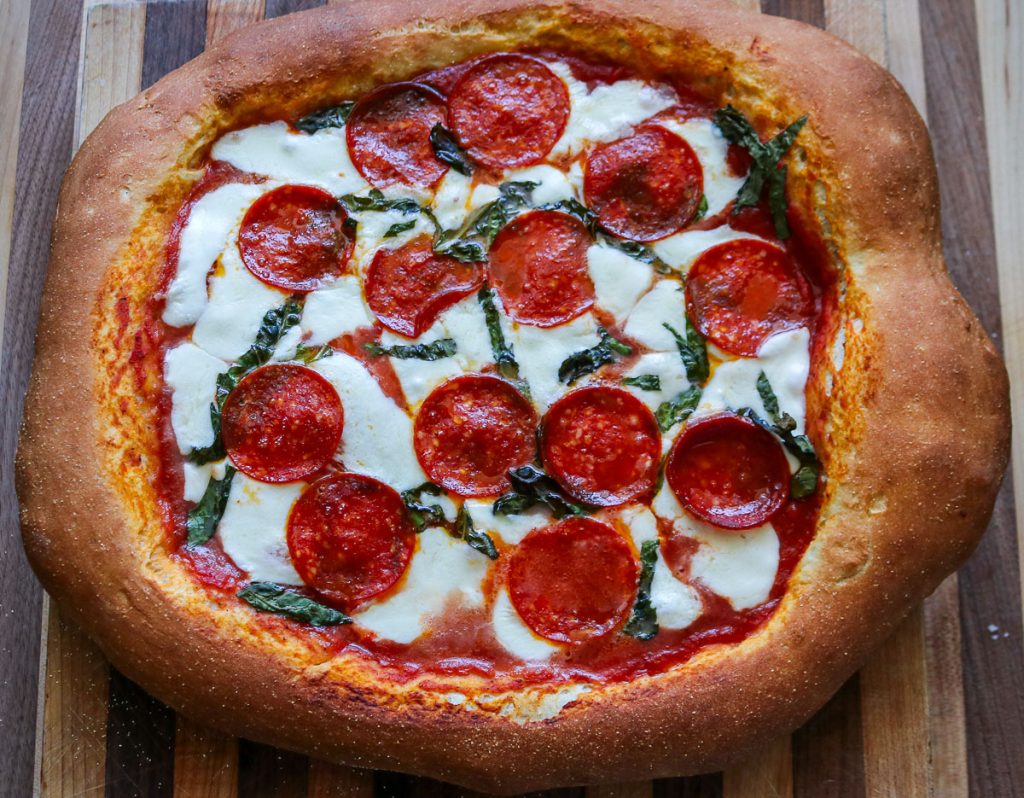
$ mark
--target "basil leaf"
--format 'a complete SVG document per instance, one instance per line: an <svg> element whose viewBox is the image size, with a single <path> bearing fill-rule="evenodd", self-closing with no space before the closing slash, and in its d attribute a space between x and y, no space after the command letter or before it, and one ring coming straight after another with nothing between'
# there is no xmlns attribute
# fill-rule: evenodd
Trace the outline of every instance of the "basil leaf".
<svg viewBox="0 0 1024 798"><path fill-rule="evenodd" d="M370 189L366 196L351 194L343 195L338 199L349 212L375 212L398 211L406 215L420 212L424 209L414 200L406 198L389 199L378 189Z"/></svg>
<svg viewBox="0 0 1024 798"><path fill-rule="evenodd" d="M661 385L660 376L651 374L645 374L641 375L624 377L621 383L646 391L661 391Z"/></svg>
<svg viewBox="0 0 1024 798"><path fill-rule="evenodd" d="M597 235L599 222L597 214L574 198L568 198L539 206L537 210L552 210L562 212L572 216L581 221L593 237Z"/></svg>
<svg viewBox="0 0 1024 798"><path fill-rule="evenodd" d="M321 604L298 593L269 582L251 582L236 595L259 611L279 614L300 622L308 623L315 626L327 626L352 623L352 618L339 611Z"/></svg>
<svg viewBox="0 0 1024 798"><path fill-rule="evenodd" d="M562 518L568 515L585 515L584 506L570 501L563 493L557 482L540 469L532 465L526 465L510 470L508 474L513 490L501 496L493 503L493 514L507 516L521 513L539 503L548 507L556 518Z"/></svg>
<svg viewBox="0 0 1024 798"><path fill-rule="evenodd" d="M673 327L667 323L662 324L671 334L674 338L686 372L688 380L693 384L700 385L707 381L710 371L706 342L686 317L685 324L686 336L682 335Z"/></svg>
<svg viewBox="0 0 1024 798"><path fill-rule="evenodd" d="M303 305L302 296L292 296L282 306L270 310L264 316L254 342L238 361L225 372L219 374L216 380L215 400L211 405L211 421L215 435L213 443L206 447L194 450L187 455L190 462L202 464L223 458L225 453L221 436L221 411L228 396L245 376L270 361L281 339L300 322Z"/></svg>
<svg viewBox="0 0 1024 798"><path fill-rule="evenodd" d="M422 498L424 494L435 496L440 496L443 492L439 486L431 482L425 482L419 486L402 492L401 497L406 507L417 533L422 532L428 525L432 526L445 525L446 519L442 507L436 504L425 504Z"/></svg>
<svg viewBox="0 0 1024 798"><path fill-rule="evenodd" d="M694 384L671 400L661 403L654 414L662 432L667 432L678 423L685 421L694 412L701 398L702 389Z"/></svg>
<svg viewBox="0 0 1024 798"><path fill-rule="evenodd" d="M618 250L638 260L651 266L657 273L667 275L679 275L678 271L659 258L651 248L637 242L619 239L608 235L601 235L601 242Z"/></svg>
<svg viewBox="0 0 1024 798"><path fill-rule="evenodd" d="M414 219L404 222L396 223L390 226L384 234L383 237L385 239L395 237L413 228L417 221Z"/></svg>
<svg viewBox="0 0 1024 798"><path fill-rule="evenodd" d="M694 216L691 220L691 223L705 218L709 209L708 199L706 194L702 194L701 198Z"/></svg>
<svg viewBox="0 0 1024 798"><path fill-rule="evenodd" d="M509 221L516 211L530 204L533 190L540 184L533 182L522 181L502 183L499 187L499 197L473 213L460 229L440 231L435 237L433 248L435 252L465 262L480 262L486 260L488 250L499 232Z"/></svg>
<svg viewBox="0 0 1024 798"><path fill-rule="evenodd" d="M469 514L463 505L459 510L456 521L456 533L459 538L465 540L471 548L475 549L492 560L496 560L499 555L493 541L487 533L476 529Z"/></svg>
<svg viewBox="0 0 1024 798"><path fill-rule="evenodd" d="M735 209L757 205L767 183L769 191L768 202L777 235L780 239L789 238L790 231L786 218L787 201L785 192L786 168L779 169L779 164L808 120L806 115L799 118L767 142L762 142L757 132L745 116L730 104L716 112L714 121L727 140L744 148L750 155L753 162L747 178L738 193Z"/></svg>
<svg viewBox="0 0 1024 798"><path fill-rule="evenodd" d="M376 357L385 355L400 359L417 359L427 361L433 361L454 355L458 349L455 340L450 338L442 338L426 344L398 345L386 347L374 342L363 344L364 348L371 356Z"/></svg>
<svg viewBox="0 0 1024 798"><path fill-rule="evenodd" d="M457 142L453 134L439 123L434 125L429 134L429 140L435 154L438 159L449 166L462 175L468 176L472 175L474 169L473 164L465 150Z"/></svg>
<svg viewBox="0 0 1024 798"><path fill-rule="evenodd" d="M355 103L348 101L335 106L322 109L305 116L300 119L295 123L295 127L304 132L312 134L321 129L330 128L341 128L345 125Z"/></svg>
<svg viewBox="0 0 1024 798"><path fill-rule="evenodd" d="M623 628L623 632L628 635L640 640L649 640L658 634L659 630L656 611L651 603L651 588L659 545L656 540L648 540L642 544L640 557L641 567L638 583L637 597L629 619Z"/></svg>
<svg viewBox="0 0 1024 798"><path fill-rule="evenodd" d="M778 412L778 401L763 371L759 376L757 386L763 402L771 419L771 423L763 419L750 408L742 408L736 411L738 415L745 417L779 438L783 446L799 463L797 472L790 478L790 494L793 499L803 499L816 492L821 465L810 440L805 434L793 435L797 422L787 414ZM768 405L774 400L775 413Z"/></svg>
<svg viewBox="0 0 1024 798"><path fill-rule="evenodd" d="M188 512L186 526L188 535L187 546L192 547L204 544L212 538L225 510L231 485L236 470L228 464L223 478L219 480L211 478L199 502Z"/></svg>
<svg viewBox="0 0 1024 798"><path fill-rule="evenodd" d="M495 304L493 290L485 283L477 294L478 301L482 307L489 336L492 352L499 373L508 380L518 381L520 377L519 366L512 348L506 341L501 327L499 313Z"/></svg>
<svg viewBox="0 0 1024 798"><path fill-rule="evenodd" d="M323 345L319 347L312 347L301 344L296 349L295 354L293 359L308 365L319 360L329 357L333 355L333 348L328 344Z"/></svg>
<svg viewBox="0 0 1024 798"><path fill-rule="evenodd" d="M598 327L599 343L592 347L572 354L562 362L559 368L558 377L560 382L570 385L580 378L595 371L604 365L612 362L616 359L616 355L629 355L633 351L631 347L613 337L602 327Z"/></svg>
<svg viewBox="0 0 1024 798"><path fill-rule="evenodd" d="M796 422L791 416L785 413L781 413L778 399L763 369L757 377L756 387L770 421L777 427L786 432L791 432L796 429Z"/></svg>

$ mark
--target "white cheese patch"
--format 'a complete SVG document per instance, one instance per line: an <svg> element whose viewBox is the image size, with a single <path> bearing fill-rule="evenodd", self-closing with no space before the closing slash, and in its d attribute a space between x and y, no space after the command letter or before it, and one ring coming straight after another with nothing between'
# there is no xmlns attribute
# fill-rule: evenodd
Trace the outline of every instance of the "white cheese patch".
<svg viewBox="0 0 1024 798"><path fill-rule="evenodd" d="M746 176L733 176L727 162L729 144L717 126L710 119L694 118L683 123L669 119L662 121L663 126L685 139L689 143L702 165L703 173L704 192L708 202L708 216L713 216L719 213L735 198Z"/></svg>
<svg viewBox="0 0 1024 798"><path fill-rule="evenodd" d="M432 209L440 225L445 229L454 229L459 227L465 219L468 212L469 201L472 190L472 178L461 174L453 169L449 169L438 185L432 203Z"/></svg>
<svg viewBox="0 0 1024 798"><path fill-rule="evenodd" d="M588 312L569 322L550 328L540 328L522 324L516 324L512 333L513 344L521 375L528 383L534 402L542 412L570 388L559 381L557 372L563 361L571 355L598 343L597 325L592 314Z"/></svg>
<svg viewBox="0 0 1024 798"><path fill-rule="evenodd" d="M215 440L211 417L210 407L215 397L216 379L219 374L227 370L227 364L222 360L212 356L192 343L185 342L166 352L164 362L164 379L171 392L171 423L180 452L184 454L192 450L210 445Z"/></svg>
<svg viewBox="0 0 1024 798"><path fill-rule="evenodd" d="M298 346L302 343L303 337L303 331L300 324L289 329L279 340L274 350L271 360L277 362L284 362L294 359L297 352Z"/></svg>
<svg viewBox="0 0 1024 798"><path fill-rule="evenodd" d="M254 201L274 185L255 185L235 183L222 186L204 195L192 206L180 236L177 270L167 290L166 302L162 318L168 325L180 327L196 323L207 303L207 277L210 270L229 242L233 242L245 213Z"/></svg>
<svg viewBox="0 0 1024 798"><path fill-rule="evenodd" d="M439 321L445 336L454 340L457 347L455 358L463 370L469 372L478 372L486 365L493 362L493 353L483 310L475 292L450 307L440 315Z"/></svg>
<svg viewBox="0 0 1024 798"><path fill-rule="evenodd" d="M653 244L654 253L667 264L686 274L701 254L719 244L734 240L745 239L763 240L755 236L732 228L726 225L707 230L694 230L677 233Z"/></svg>
<svg viewBox="0 0 1024 798"><path fill-rule="evenodd" d="M372 325L372 319L363 301L362 290L358 277L351 275L343 275L330 284L307 295L301 319L301 328L307 337L305 343L310 346L319 346L325 344L341 335L352 332L361 327L366 327Z"/></svg>
<svg viewBox="0 0 1024 798"><path fill-rule="evenodd" d="M431 361L414 358L403 358L391 357L390 362L401 385L407 401L411 408L417 408L433 389L450 378L464 373L456 357L446 357ZM439 319L415 342L430 343L446 337L445 331ZM382 346L409 345L415 344L413 340L386 330L381 333Z"/></svg>
<svg viewBox="0 0 1024 798"><path fill-rule="evenodd" d="M641 400L653 411L662 403L673 399L688 388L689 384L681 358L677 352L655 352L645 354L639 357L634 365L626 372L625 377L635 377L646 375L652 375L659 378L660 390L655 391L643 390L638 387L627 385L623 386Z"/></svg>
<svg viewBox="0 0 1024 798"><path fill-rule="evenodd" d="M520 514L508 515L497 515L493 513L493 499L467 499L463 505L476 529L496 534L505 544L516 545L532 530L548 525L553 521L549 511L539 506L533 507Z"/></svg>
<svg viewBox="0 0 1024 798"><path fill-rule="evenodd" d="M412 488L426 481L426 476L419 464L413 447L411 418L386 396L374 378L356 359L337 351L333 356L315 362L311 367L327 379L336 389L342 401L344 416L341 457L346 467L350 470L377 478L400 491Z"/></svg>
<svg viewBox="0 0 1024 798"><path fill-rule="evenodd" d="M402 644L410 643L426 631L431 617L440 614L452 600L466 607L480 607L483 603L482 583L491 560L463 542L454 538L440 528L428 528L419 535L417 549L405 575L393 591L353 615L355 623L379 637Z"/></svg>
<svg viewBox="0 0 1024 798"><path fill-rule="evenodd" d="M634 126L676 103L678 97L670 87L636 80L624 80L609 84L597 85L591 92L585 83L576 79L567 65L562 62L549 62L548 66L566 82L570 98L570 115L563 134L553 147L549 156L553 158L578 153L591 143L609 142L628 135Z"/></svg>
<svg viewBox="0 0 1024 798"><path fill-rule="evenodd" d="M279 121L230 132L221 137L212 148L211 159L229 163L242 171L268 176L283 183L305 184L320 187L337 195L360 192L369 188L368 184L355 168L349 156L344 128L324 128L312 134L291 131L286 123Z"/></svg>
<svg viewBox="0 0 1024 798"><path fill-rule="evenodd" d="M213 277L210 282L210 299L192 331L192 341L210 354L228 361L234 361L247 351L255 339L266 311L284 304L287 294L260 281L244 265L235 246L228 246L221 258L223 273Z"/></svg>
<svg viewBox="0 0 1024 798"><path fill-rule="evenodd" d="M211 478L219 480L223 478L227 461L223 460L202 464L196 464L185 460L183 464L184 480L183 496L186 501L199 502L203 496Z"/></svg>
<svg viewBox="0 0 1024 798"><path fill-rule="evenodd" d="M287 542L287 520L292 506L307 485L303 482L276 484L262 483L251 479L239 472L233 478L226 508L218 528L218 534L225 551L238 567L247 573L252 580L297 585L303 583L291 562Z"/></svg>
<svg viewBox="0 0 1024 798"><path fill-rule="evenodd" d="M691 518L687 517L676 522L675 527L701 543L691 562L691 577L698 580L716 593L726 598L735 609L742 610L757 606L768 598L778 569L779 559L779 539L770 523L751 529L722 531Z"/></svg>
<svg viewBox="0 0 1024 798"><path fill-rule="evenodd" d="M763 343L756 358L737 358L721 364L716 368L704 390L695 415L708 415L728 409L750 408L763 417L767 418L756 384L759 373L764 371L779 401L780 409L793 417L797 425L797 434L804 431L806 411L805 389L810 367L810 334L806 327L776 334Z"/></svg>
<svg viewBox="0 0 1024 798"><path fill-rule="evenodd" d="M503 648L518 659L526 661L543 661L548 659L559 650L559 646L537 635L524 623L512 604L506 588L503 587L496 596L491 618L492 626L496 639Z"/></svg>
<svg viewBox="0 0 1024 798"><path fill-rule="evenodd" d="M421 234L433 234L433 226L423 214L406 214L398 210L368 211L352 215L357 220L356 242L353 254L353 261L361 273L366 274L377 251L382 248L397 249ZM415 223L409 230L387 237L387 233L393 226L405 224L411 221Z"/></svg>
<svg viewBox="0 0 1024 798"><path fill-rule="evenodd" d="M587 249L588 272L594 286L597 305L612 314L618 323L624 321L641 297L650 288L653 272L650 266L613 247L596 243Z"/></svg>
<svg viewBox="0 0 1024 798"><path fill-rule="evenodd" d="M539 184L532 190L531 198L533 206L539 206L557 202L561 200L575 198L575 192L572 185L563 172L551 166L542 164L520 169L508 171L504 174L503 182L531 182ZM482 189L478 188L474 193L474 197Z"/></svg>
<svg viewBox="0 0 1024 798"><path fill-rule="evenodd" d="M628 318L624 330L625 335L634 339L654 351L671 352L678 351L674 337L664 324L670 324L678 333L685 334L685 299L680 282L670 279L661 279L655 283L654 287L641 298Z"/></svg>

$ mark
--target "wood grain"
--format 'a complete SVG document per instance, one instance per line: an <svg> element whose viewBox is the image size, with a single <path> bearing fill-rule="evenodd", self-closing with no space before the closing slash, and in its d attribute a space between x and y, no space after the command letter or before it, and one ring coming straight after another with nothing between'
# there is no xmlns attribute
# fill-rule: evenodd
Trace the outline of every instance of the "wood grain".
<svg viewBox="0 0 1024 798"><path fill-rule="evenodd" d="M260 20L264 17L264 0L209 0L207 10L205 43L207 47L218 41L228 34Z"/></svg>
<svg viewBox="0 0 1024 798"><path fill-rule="evenodd" d="M174 798L235 798L238 794L238 744L236 739L202 727L179 715L176 719L176 732L174 746Z"/></svg>

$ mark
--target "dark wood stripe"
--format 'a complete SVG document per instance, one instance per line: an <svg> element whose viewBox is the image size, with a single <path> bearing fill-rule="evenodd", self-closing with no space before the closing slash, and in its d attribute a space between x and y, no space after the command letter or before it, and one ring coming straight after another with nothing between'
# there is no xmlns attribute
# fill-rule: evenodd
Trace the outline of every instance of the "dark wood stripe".
<svg viewBox="0 0 1024 798"><path fill-rule="evenodd" d="M305 756L246 740L239 740L238 798L299 798L307 794L309 759Z"/></svg>
<svg viewBox="0 0 1024 798"><path fill-rule="evenodd" d="M412 795L414 782L419 781L411 776L405 774L387 771L376 771L374 775L374 798L407 798Z"/></svg>
<svg viewBox="0 0 1024 798"><path fill-rule="evenodd" d="M265 18L271 18L290 13L309 9L319 7L325 4L325 0L266 0L265 9Z"/></svg>
<svg viewBox="0 0 1024 798"><path fill-rule="evenodd" d="M656 780L653 784L653 798L723 798L723 781L721 772L691 777Z"/></svg>
<svg viewBox="0 0 1024 798"><path fill-rule="evenodd" d="M825 28L825 15L824 0L761 0L762 12L801 21L821 28Z"/></svg>
<svg viewBox="0 0 1024 798"><path fill-rule="evenodd" d="M107 727L106 788L104 798L170 798L173 790L173 754L175 731L174 713L116 670L111 669L109 688L109 709Z"/></svg>
<svg viewBox="0 0 1024 798"><path fill-rule="evenodd" d="M855 674L813 718L792 736L794 788L794 798L864 798L865 790L859 680Z"/></svg>
<svg viewBox="0 0 1024 798"><path fill-rule="evenodd" d="M954 280L989 332L999 342L1001 322L983 106L974 3L963 0L931 0L920 4L928 107L942 193L944 250ZM1024 653L1020 644L1021 596L1011 477L1006 476L989 531L959 577L962 633L970 793L975 796L1022 795L1024 790Z"/></svg>
<svg viewBox="0 0 1024 798"><path fill-rule="evenodd" d="M12 471L25 389L31 365L40 294L48 257L50 231L61 178L72 153L81 4L62 0L34 0L30 9L21 116L10 261L4 319L3 351L0 358L0 591L0 793L13 796L32 795L42 597L41 588L28 566L21 543Z"/></svg>
<svg viewBox="0 0 1024 798"><path fill-rule="evenodd" d="M150 2L147 8L142 77L142 89L148 88L160 78L201 53L205 47L207 8L206 0L179 0L175 2Z"/></svg>

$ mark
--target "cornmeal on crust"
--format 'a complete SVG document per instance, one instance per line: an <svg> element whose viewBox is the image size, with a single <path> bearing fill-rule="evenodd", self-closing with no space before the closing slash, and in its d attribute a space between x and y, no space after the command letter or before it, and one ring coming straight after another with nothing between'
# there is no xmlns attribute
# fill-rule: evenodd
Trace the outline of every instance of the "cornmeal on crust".
<svg viewBox="0 0 1024 798"><path fill-rule="evenodd" d="M266 22L233 35L110 114L81 147L62 188L17 466L26 550L45 587L100 645L116 667L178 711L218 729L342 762L414 772L498 793L688 774L722 768L771 736L792 730L815 712L913 606L968 557L985 527L1008 456L1010 422L1005 370L981 326L950 283L942 259L936 176L924 124L893 77L837 39L802 24L744 13L727 2L468 2L453 7L361 0ZM243 605L210 603L166 546L164 510L154 486L160 363L147 344L147 304L157 289L168 230L212 143L225 132L272 118L292 118L419 73L488 52L543 47L633 66L640 74L680 79L736 106L761 130L776 130L805 113L811 118L789 160L789 197L805 225L823 239L839 276L840 299L827 346L829 366L808 387L808 408L824 415L825 494L818 529L777 612L759 630L736 645L711 647L666 674L607 684L542 684L490 694L486 681L469 675L398 682L364 660L332 655L315 635L295 636L257 620ZM468 695L476 709L459 710Z"/></svg>

